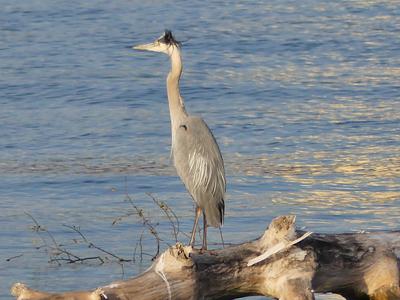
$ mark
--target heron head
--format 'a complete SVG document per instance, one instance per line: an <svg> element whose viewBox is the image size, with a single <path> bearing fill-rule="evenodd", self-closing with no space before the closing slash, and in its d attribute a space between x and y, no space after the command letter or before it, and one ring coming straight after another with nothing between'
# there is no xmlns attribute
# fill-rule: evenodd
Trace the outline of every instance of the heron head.
<svg viewBox="0 0 400 300"><path fill-rule="evenodd" d="M158 52L164 53L168 55L171 55L174 49L179 48L180 48L180 42L177 41L173 36L171 31L169 30L165 30L164 34L151 43L134 46L132 48L136 50L140 50Z"/></svg>

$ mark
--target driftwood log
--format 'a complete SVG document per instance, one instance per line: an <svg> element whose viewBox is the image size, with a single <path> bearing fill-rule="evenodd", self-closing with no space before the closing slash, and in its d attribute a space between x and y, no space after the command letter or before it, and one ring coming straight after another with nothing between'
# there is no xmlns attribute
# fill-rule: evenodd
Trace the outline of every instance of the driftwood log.
<svg viewBox="0 0 400 300"><path fill-rule="evenodd" d="M251 295L262 295L283 300L314 299L314 293L337 293L348 299L358 300L365 299L400 299L399 277L400 239L400 231L388 232L333 234L306 234L295 229L295 216L282 216L273 220L266 231L259 239L223 249L203 252L177 244L161 254L149 269L137 277L124 281L115 282L92 291L81 291L62 293L50 293L33 290L18 282L12 287L11 292L18 300L60 299L79 300L124 299L158 300L172 299L176 300L199 299L233 299Z"/></svg>

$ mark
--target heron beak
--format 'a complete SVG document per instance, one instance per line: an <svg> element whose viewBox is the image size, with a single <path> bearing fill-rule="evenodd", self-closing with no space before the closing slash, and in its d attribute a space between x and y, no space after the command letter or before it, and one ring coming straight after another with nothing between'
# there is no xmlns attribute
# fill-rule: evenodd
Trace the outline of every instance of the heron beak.
<svg viewBox="0 0 400 300"><path fill-rule="evenodd" d="M153 43L143 44L134 46L131 48L135 50L150 51L157 51L155 50L156 46L154 42Z"/></svg>

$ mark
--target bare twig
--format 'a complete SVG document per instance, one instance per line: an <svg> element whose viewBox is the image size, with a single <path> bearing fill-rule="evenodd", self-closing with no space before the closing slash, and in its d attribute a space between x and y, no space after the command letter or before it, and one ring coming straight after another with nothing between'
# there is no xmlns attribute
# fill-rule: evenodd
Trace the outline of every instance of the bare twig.
<svg viewBox="0 0 400 300"><path fill-rule="evenodd" d="M99 256L95 256L91 257L77 258L76 259L66 258L60 258L54 259L54 261L59 262L63 261L67 263L68 264L70 264L78 262L83 262L89 260L99 260L101 263L102 265L105 261ZM52 262L51 260L50 262Z"/></svg>
<svg viewBox="0 0 400 300"><path fill-rule="evenodd" d="M64 245L57 242L54 236L29 213L24 213L32 220L34 224L31 228L40 238L43 244L36 247L36 249L43 249L49 254L49 262L60 265L64 263L70 264L78 262L92 261L96 260L102 263L109 261L118 262L123 267L123 263L128 262L136 262L137 257L140 256L140 262L142 262L144 256L150 256L152 260L159 256L162 241L170 248L169 243L161 238L157 229L158 223L154 223L147 215L144 210L137 205L128 193L127 183L127 179L125 176L125 199L133 209L118 217L113 220L112 226L128 217L134 216L138 218L143 226L142 230L134 248L132 259L127 259L119 256L99 246L90 240L81 230L79 226L62 224L62 225L80 235L72 239L72 244L86 244L88 248L92 248L102 253L101 255L83 257L77 254L76 251L69 251ZM150 193L146 193L152 200L163 212L169 221L172 227L172 233L176 243L180 234L188 236L185 232L180 232L180 225L179 220L176 214L165 202L158 199ZM156 245L155 254L145 253L144 242L147 234L150 234ZM23 255L17 255L6 259L9 261ZM124 273L124 269L121 271Z"/></svg>
<svg viewBox="0 0 400 300"><path fill-rule="evenodd" d="M59 250L59 246L52 235L47 230L47 229L40 225L36 219L29 213L27 212L23 212L30 218L31 218L35 225L31 227L34 232L36 232L42 241L44 245L42 246L37 247L37 249L44 247L49 256L49 261L54 261L54 257L55 257L53 254L55 249ZM47 241L40 233L41 232L46 232L52 241L54 245L54 247L50 246ZM60 265L59 261L57 263Z"/></svg>
<svg viewBox="0 0 400 300"><path fill-rule="evenodd" d="M81 233L83 232L81 232L79 227L73 225L69 225L63 224L62 226L66 227L67 228L71 229L80 235L81 237L84 241L84 242L89 243L89 242L86 237Z"/></svg>
<svg viewBox="0 0 400 300"><path fill-rule="evenodd" d="M144 261L143 260L143 247L142 245L143 233L142 233L139 240L140 252L140 262Z"/></svg>
<svg viewBox="0 0 400 300"><path fill-rule="evenodd" d="M144 215L144 211L140 208L134 204L133 200L128 193L127 188L127 179L125 176L125 198L131 205L134 209L135 213L138 215L141 220L143 225L147 228L149 232L154 238L156 242L156 245L157 249L155 254L154 254L152 259L154 259L159 255L160 251L160 243L162 240L159 236L159 235L155 227L148 218Z"/></svg>
<svg viewBox="0 0 400 300"><path fill-rule="evenodd" d="M178 242L178 235L180 230L179 225L180 227L179 221L176 215L168 205L164 202L157 199L150 193L146 193L153 201L165 214L169 220L173 228L174 238L175 238L175 242ZM176 224L175 226L175 222L176 220ZM173 219L174 217L175 221Z"/></svg>
<svg viewBox="0 0 400 300"><path fill-rule="evenodd" d="M62 263L66 263L70 264L78 262L83 262L91 260L97 260L101 263L104 263L106 259L99 256L94 256L82 257L66 249L63 245L58 243L53 235L44 227L29 213L25 212L25 214L31 218L35 225L31 227L40 237L44 245L37 247L38 250L44 247L49 256L49 263L56 263L60 266ZM115 258L120 262L132 261L121 258L114 254L99 247L88 240L83 234L77 226L62 225L77 232L85 243L88 244L88 248L94 248ZM46 238L41 235L40 232L45 232L50 239L52 243L50 245ZM78 242L75 238L74 243ZM19 256L8 259L10 260Z"/></svg>
<svg viewBox="0 0 400 300"><path fill-rule="evenodd" d="M113 220L112 225L114 225L121 221L125 218L129 217L136 214L136 212L129 212L123 215L119 216Z"/></svg>
<svg viewBox="0 0 400 300"><path fill-rule="evenodd" d="M115 258L120 262L129 262L133 260L123 258L116 255L98 246L92 242L87 239L85 235L81 232L80 228L73 226L63 224L63 226L73 230L74 231L79 234L84 241L86 243L87 243L89 248L93 248L98 250ZM104 262L103 258L102 260L101 258L102 262Z"/></svg>
<svg viewBox="0 0 400 300"><path fill-rule="evenodd" d="M23 256L23 254L18 254L20 255L16 255L8 258L5 260L8 262L12 260Z"/></svg>

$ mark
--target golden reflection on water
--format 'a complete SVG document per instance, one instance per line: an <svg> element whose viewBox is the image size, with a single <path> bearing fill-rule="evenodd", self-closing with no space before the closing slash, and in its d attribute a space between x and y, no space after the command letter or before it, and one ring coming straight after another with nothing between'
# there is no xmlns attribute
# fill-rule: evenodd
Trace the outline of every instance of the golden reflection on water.
<svg viewBox="0 0 400 300"><path fill-rule="evenodd" d="M326 151L321 151L313 153L299 152L292 154L290 159L285 155L273 155L262 157L245 157L238 154L231 158L232 162L227 163L227 168L235 174L241 174L249 176L262 176L266 174L281 176L286 178L291 181L301 183L303 179L307 179L314 180L314 183L331 183L340 182L344 184L355 184L375 179L380 181L399 178L400 174L400 157L381 157L376 160L369 158L365 151L370 151L372 156L380 148L370 147L367 149L357 149L353 150L355 153L350 152L337 154ZM313 159L312 163L298 161L306 158ZM332 175L328 180L317 177L323 175ZM308 178L301 175L308 175L313 178ZM400 150L393 147L393 151ZM392 154L396 155L397 151ZM288 160L288 162L283 161Z"/></svg>
<svg viewBox="0 0 400 300"><path fill-rule="evenodd" d="M400 191L399 187L400 167L399 146L384 148L376 146L362 147L358 146L342 152L334 151L318 151L314 153L309 151L299 151L291 154L262 156L257 158L237 155L234 164L228 163L228 173L252 177L265 178L265 185L272 184L277 181L284 182L285 187L265 193L252 200L248 197L249 201L261 207L266 199L278 206L306 214L312 214L314 219L309 223L313 226L321 225L326 227L333 226L332 219L336 216L343 220L334 226L340 231L352 230L359 227L370 229L397 228L400 214ZM258 184L262 184L261 178Z"/></svg>

